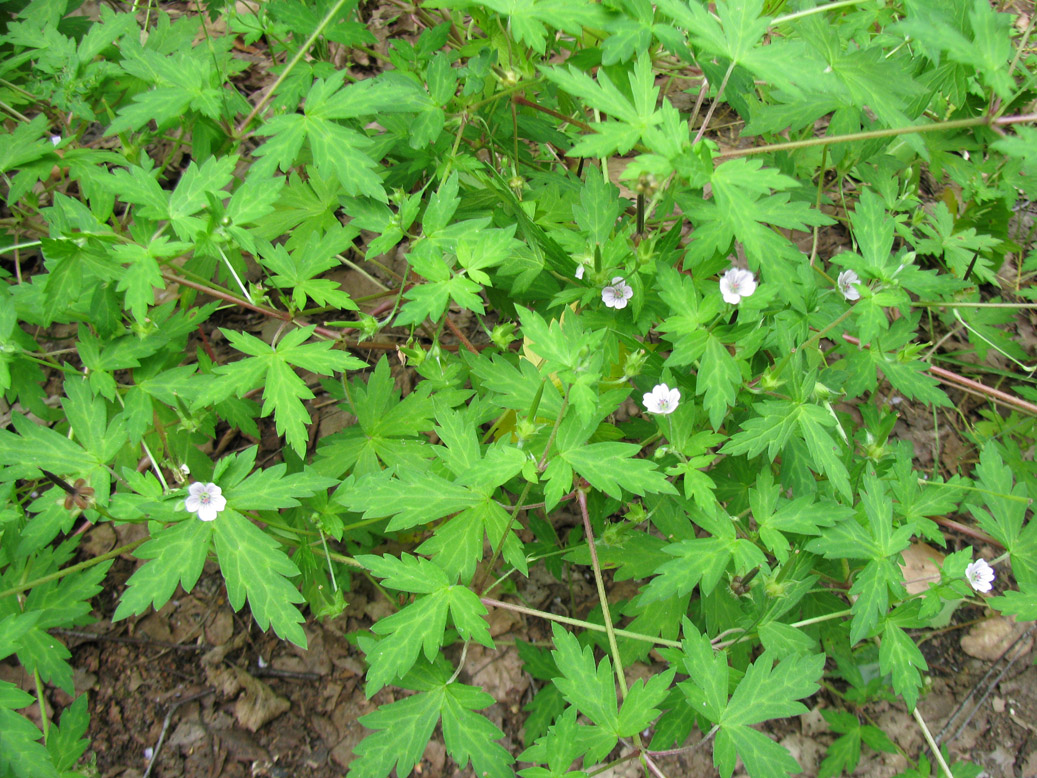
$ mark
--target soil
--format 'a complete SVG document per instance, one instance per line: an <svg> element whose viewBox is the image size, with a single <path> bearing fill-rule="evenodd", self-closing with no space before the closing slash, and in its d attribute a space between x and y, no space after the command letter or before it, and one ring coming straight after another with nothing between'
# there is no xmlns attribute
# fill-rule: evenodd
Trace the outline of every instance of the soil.
<svg viewBox="0 0 1037 778"><path fill-rule="evenodd" d="M191 594L180 591L161 611L114 624L109 620L126 580L141 562L128 556L115 560L103 592L94 600L96 623L80 631L54 631L72 652L76 694L89 693L91 746L86 757L104 778L240 777L315 778L343 776L365 731L358 719L402 692L385 688L369 699L364 692L362 656L349 637L389 611L387 602L362 578L352 580L345 612L332 620L307 624L308 650L302 650L258 630L246 614L232 612L216 568L208 569ZM1034 625L1008 623L989 612L960 610L946 629L917 635L929 665L930 687L919 703L920 716L956 757L974 762L991 778L1037 776L1037 670L1033 664ZM501 744L515 756L523 749L523 709L538 683L524 673L513 641L545 639L544 623L496 610L488 617L498 650L469 649L461 679L483 687L499 702L484 712L505 734ZM901 704L880 702L859 710L860 718L890 735L902 753L886 754L865 749L854 775L884 778L903 771L928 750L920 726ZM958 432L958 412L943 414L939 421L941 446L933 447L933 418L929 408L912 408L905 400L894 436L913 442L921 470L957 473L964 458L975 456ZM771 723L764 729L797 757L807 778L815 776L833 738L819 712L844 705L826 689L805 702L810 711L800 717ZM526 600L539 604L576 603L574 615L583 616L597 603L591 586L577 576L573 586L560 584L538 569L532 580L519 582ZM658 760L666 776L715 776L709 743L705 747ZM102 525L85 532L79 558L86 559L135 539L139 528ZM458 772L437 733L414 772L421 776L472 775L471 769ZM371 12L383 53L387 38L410 35L412 20L375 7ZM319 434L325 435L351 420L331 405L320 410ZM0 662L0 677L34 691L32 681L12 661ZM822 256L846 244L846 237L835 230L821 235ZM61 690L47 689L48 716L72 702ZM598 775L624 777L644 774L635 760ZM268 84L265 68L252 68L247 88L259 91ZM361 277L348 274L338 279L348 291ZM405 386L413 377L400 370L398 385ZM1033 335L1029 319L1020 321L1020 330ZM29 707L23 713L38 722L39 710ZM982 555L991 559L999 551L987 548ZM649 669L635 666L633 676Z"/></svg>

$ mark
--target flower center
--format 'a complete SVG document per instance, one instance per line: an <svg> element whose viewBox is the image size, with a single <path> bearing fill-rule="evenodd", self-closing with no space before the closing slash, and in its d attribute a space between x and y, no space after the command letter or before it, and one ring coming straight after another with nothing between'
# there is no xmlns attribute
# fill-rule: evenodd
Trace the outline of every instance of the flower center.
<svg viewBox="0 0 1037 778"><path fill-rule="evenodd" d="M211 499L211 495L207 492L203 492L198 498L201 504L208 504Z"/></svg>

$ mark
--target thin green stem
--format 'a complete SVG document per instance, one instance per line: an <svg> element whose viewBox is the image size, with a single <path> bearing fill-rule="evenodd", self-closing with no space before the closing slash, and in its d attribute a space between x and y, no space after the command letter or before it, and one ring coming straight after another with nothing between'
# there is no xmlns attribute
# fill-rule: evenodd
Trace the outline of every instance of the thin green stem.
<svg viewBox="0 0 1037 778"><path fill-rule="evenodd" d="M14 108L5 103L0 100L0 109L1 109L7 112L16 119L26 124L30 123L30 119L26 117Z"/></svg>
<svg viewBox="0 0 1037 778"><path fill-rule="evenodd" d="M285 68L271 87L243 121L239 125L235 131L235 137L240 139L244 131L252 121L266 106L270 102L280 86L287 78L306 54L323 31L331 22L345 4L347 0L338 0L325 16Z"/></svg>
<svg viewBox="0 0 1037 778"><path fill-rule="evenodd" d="M10 252L41 245L41 241L31 241L26 243L16 244L0 248L0 254L4 254Z"/></svg>
<svg viewBox="0 0 1037 778"><path fill-rule="evenodd" d="M610 612L609 604L602 577L594 540L593 529L590 521L586 498L586 492L582 489L577 489L577 498L586 536L595 583L602 611L605 629L612 655L621 698L625 698L627 694L627 689L624 670L615 635L615 631Z"/></svg>
<svg viewBox="0 0 1037 778"><path fill-rule="evenodd" d="M806 17L813 14L822 13L840 8L862 4L871 0L839 0L833 3L808 9L772 19L771 23L771 27Z"/></svg>
<svg viewBox="0 0 1037 778"><path fill-rule="evenodd" d="M914 301L909 303L911 307L922 308L982 308L1005 309L1037 309L1037 303L995 303L973 302L950 302L928 301Z"/></svg>
<svg viewBox="0 0 1037 778"><path fill-rule="evenodd" d="M73 573L90 568L98 564L134 550L148 539L144 538L122 546L101 555L42 577L25 582L0 592L0 599L27 591L33 588L62 578Z"/></svg>
<svg viewBox="0 0 1037 778"><path fill-rule="evenodd" d="M920 713L916 705L912 711L912 715L919 726L927 743L932 750L935 758L939 764L944 774L945 778L954 778L953 773L944 758L930 731Z"/></svg>
<svg viewBox="0 0 1037 778"><path fill-rule="evenodd" d="M603 625L554 614L548 612L509 603L483 596L479 600L484 604L490 607L499 607L515 612L587 630L599 632L607 632ZM680 642L633 632L621 629L614 629L614 635L673 648L681 648Z"/></svg>
<svg viewBox="0 0 1037 778"><path fill-rule="evenodd" d="M953 120L928 124L844 134L740 149L732 149L718 153L714 159L731 159L745 156L782 151L790 151L827 145L898 136L907 134L951 130L982 126L1006 126L1014 124L1037 121L1037 114L995 118L986 116L971 119Z"/></svg>
<svg viewBox="0 0 1037 778"><path fill-rule="evenodd" d="M567 408L569 400L568 397L569 392L567 390L561 406L545 446L542 456L537 465L538 472L543 472L547 465L548 456Z"/></svg>
<svg viewBox="0 0 1037 778"><path fill-rule="evenodd" d="M41 728L44 743L46 744L49 738L49 720L46 712L46 708L43 684L37 667L33 672L33 676L35 684L37 700L40 712Z"/></svg>

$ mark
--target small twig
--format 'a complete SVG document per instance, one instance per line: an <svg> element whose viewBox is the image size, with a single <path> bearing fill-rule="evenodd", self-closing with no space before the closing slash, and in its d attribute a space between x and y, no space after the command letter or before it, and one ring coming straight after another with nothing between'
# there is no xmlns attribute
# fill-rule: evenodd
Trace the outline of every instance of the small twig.
<svg viewBox="0 0 1037 778"><path fill-rule="evenodd" d="M988 684L988 680L1000 663L1013 652L1017 645L1030 637L1037 628L1036 622L1013 641L991 666L980 681L973 687L948 719L935 738L937 744L944 742L943 737L945 733L979 689L986 687L979 699L968 715L961 722L946 741L951 742L956 739L978 711L986 699L1016 661L1023 656L1024 652L1017 652L1007 663L998 675Z"/></svg>
<svg viewBox="0 0 1037 778"><path fill-rule="evenodd" d="M158 647L166 649L197 652L210 650L212 647L205 644L189 644L151 639L116 636L82 630L75 630L60 628L51 628L48 632L64 636L80 638L86 641L96 641L118 643L133 645Z"/></svg>
<svg viewBox="0 0 1037 778"><path fill-rule="evenodd" d="M695 743L681 748L659 751L652 751L646 752L652 756L667 756L685 754L697 750L715 735L719 728L719 725L714 725L706 734Z"/></svg>
<svg viewBox="0 0 1037 778"><path fill-rule="evenodd" d="M151 757L142 778L149 778L153 767L157 760L161 748L164 742L173 713L181 706L187 703L212 693L216 690L212 688L209 688L178 701L171 705L165 717L160 735Z"/></svg>

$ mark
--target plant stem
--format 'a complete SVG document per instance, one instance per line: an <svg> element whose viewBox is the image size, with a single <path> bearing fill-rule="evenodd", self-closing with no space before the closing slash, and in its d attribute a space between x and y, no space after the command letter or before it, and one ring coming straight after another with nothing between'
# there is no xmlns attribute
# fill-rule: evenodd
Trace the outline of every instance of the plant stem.
<svg viewBox="0 0 1037 778"><path fill-rule="evenodd" d="M129 552L146 542L147 537L122 546L96 557L60 570L54 573L23 583L0 592L0 599L15 595L33 588L62 578L70 574L84 570L103 562Z"/></svg>
<svg viewBox="0 0 1037 778"><path fill-rule="evenodd" d="M775 144L722 151L716 155L714 159L730 159L764 153L780 151L789 151L831 144L898 136L907 134L959 129L981 126L1005 126L1018 123L1037 121L1037 114L1024 115L996 118L985 116L971 119L953 120L922 125L914 125L906 127L867 131Z"/></svg>
<svg viewBox="0 0 1037 778"><path fill-rule="evenodd" d="M808 9L772 19L771 23L771 27L781 24L796 20L817 13L823 13L830 10L857 5L868 1L866 0L839 0L837 2Z"/></svg>
<svg viewBox="0 0 1037 778"><path fill-rule="evenodd" d="M935 758L939 764L946 778L954 778L953 774L946 762L930 731L920 713L916 705L913 710L912 714L922 731L924 738L933 752Z"/></svg>
<svg viewBox="0 0 1037 778"><path fill-rule="evenodd" d="M606 628L602 625L573 618L558 615L482 596L480 600L484 605L502 608L516 612L592 631L606 632ZM621 629L614 629L615 634L623 637L673 648L681 648L680 642L633 632Z"/></svg>
<svg viewBox="0 0 1037 778"><path fill-rule="evenodd" d="M621 699L626 697L627 691L625 676L612 621L608 601L603 582L587 506L586 493L583 489L577 489L577 498L587 540L594 577L599 600L602 610L605 629L613 659Z"/></svg>
<svg viewBox="0 0 1037 778"><path fill-rule="evenodd" d="M338 0L325 16L285 68L271 87L243 121L239 124L234 134L237 139L241 138L244 131L256 116L263 110L273 97L279 87L283 83L305 55L325 28L339 12L347 0Z"/></svg>

